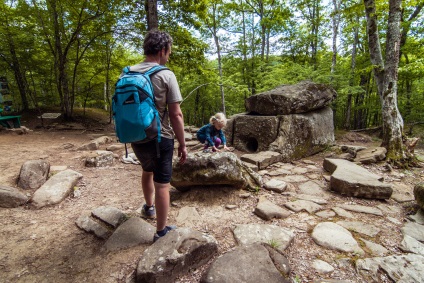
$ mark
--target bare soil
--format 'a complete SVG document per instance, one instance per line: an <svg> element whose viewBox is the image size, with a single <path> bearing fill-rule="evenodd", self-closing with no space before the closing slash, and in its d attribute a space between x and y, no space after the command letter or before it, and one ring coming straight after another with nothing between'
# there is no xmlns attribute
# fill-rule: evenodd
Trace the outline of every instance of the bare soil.
<svg viewBox="0 0 424 283"><path fill-rule="evenodd" d="M21 136L9 131L0 131L0 184L16 187L21 166L26 160L45 159L53 166L64 165L83 174L83 179L78 185L79 197L70 196L57 205L36 210L27 205L12 209L0 208L0 282L127 282L132 277L141 254L148 247L144 245L116 252L105 252L102 248L104 241L79 229L74 223L80 215L100 206L113 206L132 216L137 216L136 211L144 202L140 183L141 167L131 164L123 164L117 159L114 166L105 168L88 168L84 166L86 152L74 150L79 146L101 135L110 135L114 132L105 117L94 120L81 119L72 124L46 120L46 128L40 128L40 121L24 116L21 123L33 131ZM192 228L212 234L219 242L219 255L237 246L230 228L236 224L247 223L265 223L277 225L295 230L295 239L285 253L291 264L293 282L309 282L315 279L328 278L350 280L357 282L368 281L356 274L354 266L355 255L324 249L315 244L309 235L313 227L323 219L305 212L296 213L286 219L265 221L252 214L260 195L264 195L277 204L282 205L293 198L289 195L278 194L262 190L255 192L247 199L240 198L238 194L246 192L227 188L195 189L184 193L172 189L171 194L172 205L168 223L174 224L179 208L194 205L201 216L202 221L193 224ZM356 214L358 220L378 225L383 231L374 241L383 245L393 254L401 253L398 247L402 239L401 225L390 222L385 218L370 215ZM382 204L400 208L401 213L389 215L403 223L406 215L416 210L413 202L398 203L393 200L379 201L348 198L335 195L325 207L329 208L339 203L352 203L374 206ZM424 176L423 168L414 168L410 170L396 170L387 174L380 165L369 166L369 170L386 175L386 180L406 184L405 194L411 194L413 185ZM319 275L310 267L313 259L323 259L337 268L330 275ZM206 266L178 279L178 282L198 282ZM326 152L307 158L321 168L323 158L330 153ZM372 145L373 140L348 141L352 144ZM318 181L326 186L323 176L325 172L321 170L316 173ZM296 193L297 184L290 184L289 192ZM227 204L234 204L238 207L233 210L225 209ZM391 282L383 274L380 282ZM294 165L307 166L301 160ZM30 196L34 191L24 191ZM342 257L347 264L340 264Z"/></svg>

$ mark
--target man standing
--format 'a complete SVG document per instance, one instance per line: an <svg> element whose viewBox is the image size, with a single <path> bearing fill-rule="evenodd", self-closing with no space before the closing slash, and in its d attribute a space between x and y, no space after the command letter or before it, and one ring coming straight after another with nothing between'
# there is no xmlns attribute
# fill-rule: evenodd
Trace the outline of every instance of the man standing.
<svg viewBox="0 0 424 283"><path fill-rule="evenodd" d="M142 208L142 216L149 218L157 217L157 231L154 237L154 241L164 236L171 230L175 229L175 226L166 226L170 202L170 197L169 193L172 170L172 160L174 148L174 132L179 144L178 151L179 162L184 163L187 156L187 151L184 136L184 123L183 116L180 106L182 98L176 78L173 72L169 70L163 70L152 75L151 79L154 90L156 108L158 110L161 122L161 141L157 147L157 140L152 140L147 142L131 144L133 150L141 164L143 169L142 178L142 187L144 196L146 203ZM157 65L165 65L167 62L171 53L172 39L168 33L156 30L148 32L144 40L143 46L145 58L144 62L130 67L130 71L141 72L145 72ZM157 148L161 151L157 155Z"/></svg>

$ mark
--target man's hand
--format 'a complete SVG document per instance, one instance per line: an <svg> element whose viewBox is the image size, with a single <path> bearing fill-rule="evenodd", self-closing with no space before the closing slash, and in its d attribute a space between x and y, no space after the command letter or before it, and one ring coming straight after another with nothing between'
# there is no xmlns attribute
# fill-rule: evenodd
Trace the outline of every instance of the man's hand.
<svg viewBox="0 0 424 283"><path fill-rule="evenodd" d="M230 147L227 147L225 144L223 148L225 152L226 151L234 151L234 148Z"/></svg>
<svg viewBox="0 0 424 283"><path fill-rule="evenodd" d="M220 151L217 147L213 146L212 148L213 152L220 152Z"/></svg>
<svg viewBox="0 0 424 283"><path fill-rule="evenodd" d="M183 146L180 145L178 148L178 157L180 158L179 162L180 164L184 164L186 160L187 156L187 150L185 145Z"/></svg>

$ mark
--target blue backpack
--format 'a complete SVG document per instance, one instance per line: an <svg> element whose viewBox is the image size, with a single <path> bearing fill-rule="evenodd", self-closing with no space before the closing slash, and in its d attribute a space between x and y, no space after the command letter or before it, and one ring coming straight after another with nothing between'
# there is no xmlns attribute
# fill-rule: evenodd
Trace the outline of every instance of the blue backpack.
<svg viewBox="0 0 424 283"><path fill-rule="evenodd" d="M162 70L169 69L163 66L159 65L153 67L144 73L130 71L130 67L125 67L123 70L124 75L119 79L115 85L115 92L112 98L112 106L116 135L121 143L130 143L142 141L147 141L155 139L159 142L161 138L160 129L160 119L158 110L156 109L154 91L150 77L154 74Z"/></svg>

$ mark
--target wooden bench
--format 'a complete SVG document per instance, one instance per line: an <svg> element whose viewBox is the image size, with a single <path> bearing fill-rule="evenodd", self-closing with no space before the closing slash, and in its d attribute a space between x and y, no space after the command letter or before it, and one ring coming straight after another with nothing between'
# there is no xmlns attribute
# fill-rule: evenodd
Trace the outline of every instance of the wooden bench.
<svg viewBox="0 0 424 283"><path fill-rule="evenodd" d="M0 125L1 125L6 128L19 128L21 127L20 122L21 115L17 116L0 116Z"/></svg>

